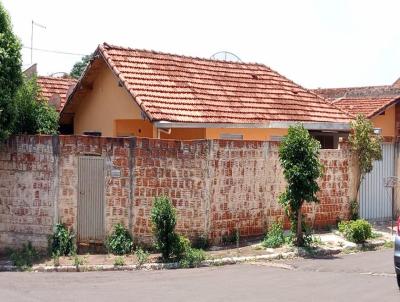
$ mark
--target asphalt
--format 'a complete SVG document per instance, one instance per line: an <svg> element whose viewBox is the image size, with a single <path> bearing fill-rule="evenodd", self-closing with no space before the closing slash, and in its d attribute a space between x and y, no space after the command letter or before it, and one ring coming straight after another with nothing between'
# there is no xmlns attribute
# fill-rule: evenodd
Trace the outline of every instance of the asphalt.
<svg viewBox="0 0 400 302"><path fill-rule="evenodd" d="M325 259L300 259L288 260L271 263L258 263L196 269L152 271L113 272L63 273L0 273L0 302L16 301L112 301L247 301L325 301L400 301L400 292L397 287L393 266L393 250L374 251Z"/></svg>

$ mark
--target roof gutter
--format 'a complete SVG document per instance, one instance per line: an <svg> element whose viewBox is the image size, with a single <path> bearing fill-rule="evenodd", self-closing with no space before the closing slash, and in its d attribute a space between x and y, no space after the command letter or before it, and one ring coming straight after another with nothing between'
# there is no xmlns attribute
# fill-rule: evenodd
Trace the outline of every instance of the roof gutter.
<svg viewBox="0 0 400 302"><path fill-rule="evenodd" d="M308 130L333 130L350 131L350 123L320 122L312 122L290 121L274 121L263 123L255 123L251 124L243 123L186 123L163 121L158 121L153 124L158 128L164 129L167 128L255 128L268 129L275 128L285 129L297 124L300 123Z"/></svg>

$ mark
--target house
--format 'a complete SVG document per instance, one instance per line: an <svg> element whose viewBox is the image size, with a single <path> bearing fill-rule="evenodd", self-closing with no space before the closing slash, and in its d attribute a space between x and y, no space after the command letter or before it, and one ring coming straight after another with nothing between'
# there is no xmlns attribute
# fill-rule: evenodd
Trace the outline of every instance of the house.
<svg viewBox="0 0 400 302"><path fill-rule="evenodd" d="M385 141L390 142L395 141L400 135L400 84L395 85L398 81L392 85L342 88L317 89L313 91L329 100L336 106L348 112L352 115L362 114L371 120L375 128L379 129Z"/></svg>
<svg viewBox="0 0 400 302"><path fill-rule="evenodd" d="M324 147L331 148L337 147L338 137L348 134L350 115L313 92L303 88L263 64L221 61L197 58L151 51L119 47L104 43L98 47L84 73L73 90L61 112L60 124L69 126L76 135L86 134L118 137L133 136L169 139L232 139L255 140L278 140L287 133L288 126L301 122L315 136L324 142Z"/></svg>
<svg viewBox="0 0 400 302"><path fill-rule="evenodd" d="M51 104L54 105L57 111L60 112L64 106L67 98L76 84L77 80L70 78L53 77L41 76L37 76L37 83L40 89L40 96Z"/></svg>
<svg viewBox="0 0 400 302"><path fill-rule="evenodd" d="M66 77L42 76L37 76L37 64L34 64L22 72L27 78L36 77L37 83L39 87L40 97L54 106L59 113L65 104L67 98L76 84L78 80L72 78Z"/></svg>

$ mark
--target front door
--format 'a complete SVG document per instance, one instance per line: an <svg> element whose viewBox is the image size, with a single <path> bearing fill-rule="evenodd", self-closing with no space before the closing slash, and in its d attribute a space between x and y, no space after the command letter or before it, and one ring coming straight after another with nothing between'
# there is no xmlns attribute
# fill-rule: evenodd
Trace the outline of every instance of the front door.
<svg viewBox="0 0 400 302"><path fill-rule="evenodd" d="M101 243L104 239L104 197L105 167L104 158L93 156L82 156L78 158L78 199L77 222L77 237L78 243Z"/></svg>

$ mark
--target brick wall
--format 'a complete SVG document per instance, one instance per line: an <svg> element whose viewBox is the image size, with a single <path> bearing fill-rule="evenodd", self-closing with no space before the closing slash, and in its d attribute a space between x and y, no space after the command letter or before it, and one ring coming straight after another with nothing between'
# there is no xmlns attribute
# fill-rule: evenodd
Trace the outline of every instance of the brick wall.
<svg viewBox="0 0 400 302"><path fill-rule="evenodd" d="M100 156L105 159L105 216L104 231L108 234L115 223L121 222L128 227L139 241L151 242L151 232L150 213L154 197L160 195L170 196L177 210L178 216L177 231L192 238L204 233L216 242L238 230L241 236L263 235L267 225L279 219L284 219L284 213L277 201L279 195L286 187L279 162L277 142L212 140L180 141L134 138L103 138L79 136L19 136L11 139L0 148L0 250L7 246L14 247L29 240L39 247L45 247L53 225L60 221L77 230L78 178L78 156ZM339 150L321 150L321 160L325 166L325 174L321 181L320 205L307 205L302 209L309 223L318 228L335 223L337 218L347 217L349 200L353 193L354 174L351 153L344 143ZM112 176L111 170L120 170L120 175Z"/></svg>

